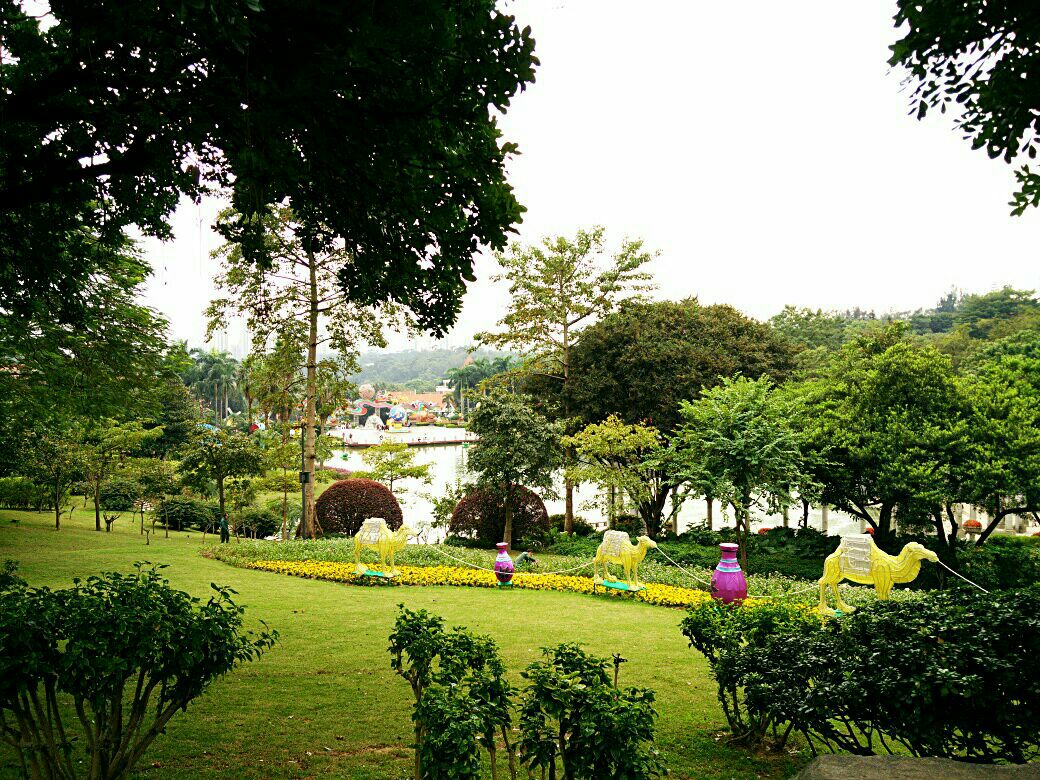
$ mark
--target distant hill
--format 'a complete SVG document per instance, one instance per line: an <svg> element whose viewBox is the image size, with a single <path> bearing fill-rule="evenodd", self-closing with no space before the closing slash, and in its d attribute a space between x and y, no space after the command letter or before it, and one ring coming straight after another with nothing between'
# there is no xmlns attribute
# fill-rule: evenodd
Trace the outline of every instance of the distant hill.
<svg viewBox="0 0 1040 780"><path fill-rule="evenodd" d="M359 362L363 370L351 378L356 384L371 383L381 390L407 389L416 392L432 392L439 381L445 378L449 369L461 366L470 353L461 347L453 349L415 350L399 352L371 352L361 354ZM472 353L474 359L482 357L494 357L505 354L496 350L478 349Z"/></svg>

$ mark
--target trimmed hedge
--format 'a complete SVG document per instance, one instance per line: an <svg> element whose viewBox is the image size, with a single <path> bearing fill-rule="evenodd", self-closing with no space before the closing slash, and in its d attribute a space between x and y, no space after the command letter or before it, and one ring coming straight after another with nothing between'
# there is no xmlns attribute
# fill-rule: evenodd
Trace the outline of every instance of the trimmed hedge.
<svg viewBox="0 0 1040 780"><path fill-rule="evenodd" d="M478 489L466 496L456 507L449 522L449 533L474 538L486 544L493 544L502 540L505 526L505 509L503 500L499 495L483 489ZM519 487L512 523L512 537L515 542L527 539L542 539L550 529L549 517L544 504L540 497L528 488Z"/></svg>
<svg viewBox="0 0 1040 780"><path fill-rule="evenodd" d="M403 516L399 503L388 488L374 480L352 478L334 482L318 498L315 509L317 521L320 531L325 534L341 533L352 536L359 530L364 520L372 518L384 518L391 529L401 528Z"/></svg>

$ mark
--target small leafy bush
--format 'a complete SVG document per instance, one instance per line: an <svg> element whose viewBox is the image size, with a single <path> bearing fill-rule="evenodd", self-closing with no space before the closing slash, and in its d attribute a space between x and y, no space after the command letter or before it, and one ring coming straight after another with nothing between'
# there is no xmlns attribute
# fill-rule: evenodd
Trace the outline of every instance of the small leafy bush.
<svg viewBox="0 0 1040 780"><path fill-rule="evenodd" d="M575 515L573 519L572 528L574 535L581 537L589 536L595 533L596 529L583 516ZM563 514L554 514L549 517L550 527L555 531L562 533L565 529L566 516Z"/></svg>
<svg viewBox="0 0 1040 780"><path fill-rule="evenodd" d="M501 497L491 491L477 489L460 501L452 514L448 529L451 534L473 537L486 544L493 544L502 540L505 526L505 506ZM516 505L512 521L512 536L515 544L519 546L526 540L540 540L549 530L549 519L544 503L539 496L528 488L518 487L516 497Z"/></svg>
<svg viewBox="0 0 1040 780"><path fill-rule="evenodd" d="M157 518L159 523L172 530L211 530L217 527L220 518L219 507L218 503L182 496L168 498L158 504L154 510L154 514Z"/></svg>
<svg viewBox="0 0 1040 780"><path fill-rule="evenodd" d="M0 507L11 509L43 511L53 508L53 492L46 486L37 485L29 479L24 477L8 477L0 479Z"/></svg>
<svg viewBox="0 0 1040 780"><path fill-rule="evenodd" d="M578 644L565 643L542 650L544 659L530 665L521 675L527 681L520 707L520 759L529 770L557 777L557 766L562 776L576 780L598 780L602 778L621 778L643 780L660 776L665 768L653 744L657 714L653 706L654 692L648 689L617 687L617 667L625 660L616 655L613 684L607 672L607 661L587 654Z"/></svg>
<svg viewBox="0 0 1040 780"><path fill-rule="evenodd" d="M35 778L75 778L85 772L91 778L127 777L154 740L176 714L205 691L209 683L241 664L258 657L277 640L277 633L264 629L258 634L242 631L242 609L233 603L230 589L213 586L215 593L204 603L170 587L156 569L138 565L136 574L107 573L90 577L65 590L34 589L13 576L0 593L0 738L17 752L24 775ZM74 711L80 715L75 722L62 715ZM86 757L78 756L79 745L86 750Z"/></svg>
<svg viewBox="0 0 1040 780"><path fill-rule="evenodd" d="M627 532L633 538L647 533L646 525L640 517L636 515L621 514L616 517L611 529Z"/></svg>
<svg viewBox="0 0 1040 780"><path fill-rule="evenodd" d="M380 483L367 479L352 478L333 483L318 498L315 509L317 521L322 533L327 534L341 533L353 536L360 528L364 520L371 518L384 518L391 529L401 528L403 517L399 503L390 490Z"/></svg>
<svg viewBox="0 0 1040 780"><path fill-rule="evenodd" d="M412 611L400 605L390 641L391 668L409 682L415 699L414 721L415 741L415 779L440 780L482 777L480 748L488 752L490 765L495 768L497 759L497 737L501 738L507 752L512 777L516 777L516 755L509 734L511 723L511 689L494 640L488 636L472 634L463 628L445 629L443 619L424 610Z"/></svg>
<svg viewBox="0 0 1040 780"><path fill-rule="evenodd" d="M99 497L101 507L107 510L119 512L132 510L142 494L142 487L138 481L120 478L114 478L105 481L101 486Z"/></svg>
<svg viewBox="0 0 1040 780"><path fill-rule="evenodd" d="M282 519L280 513L266 508L249 507L241 513L237 526L246 536L256 539L261 539L276 534L280 529Z"/></svg>

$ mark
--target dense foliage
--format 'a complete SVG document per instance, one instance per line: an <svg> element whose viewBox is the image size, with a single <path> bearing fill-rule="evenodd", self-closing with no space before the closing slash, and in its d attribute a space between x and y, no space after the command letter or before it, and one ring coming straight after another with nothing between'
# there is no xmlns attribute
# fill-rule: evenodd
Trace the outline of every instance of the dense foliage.
<svg viewBox="0 0 1040 780"><path fill-rule="evenodd" d="M416 780L482 777L480 748L486 749L494 778L499 736L506 752L510 778L518 777L518 762L529 774L539 772L553 779L559 775L572 780L646 780L660 775L665 768L653 746L655 725L654 692L648 689L618 688L618 668L625 660L615 654L613 682L607 672L607 661L588 654L573 642L543 649L544 660L531 664L521 676L527 681L520 703L519 736L515 744L511 739L512 714L511 691L495 642L489 637L472 634L463 628L445 629L443 619L424 610L412 611L401 606L390 640L391 667L410 683L415 700Z"/></svg>
<svg viewBox="0 0 1040 780"><path fill-rule="evenodd" d="M265 630L256 635L243 631L243 609L235 605L227 588L216 587L206 603L170 587L157 570L140 567L132 574L109 573L90 577L65 590L34 589L9 576L0 598L0 738L18 752L24 774L36 778L118 778L128 776L153 740L162 733L175 714L204 692L212 681L256 657L275 643L278 633ZM67 717L73 706L80 717L76 723Z"/></svg>
<svg viewBox="0 0 1040 780"><path fill-rule="evenodd" d="M452 513L448 527L449 533L475 538L484 545L491 546L503 540L506 520L506 508L502 495L485 489L476 489L459 502ZM514 507L512 517L512 539L519 544L524 540L538 540L550 529L549 517L543 501L538 495L528 488L517 486L514 493Z"/></svg>
<svg viewBox="0 0 1040 780"><path fill-rule="evenodd" d="M218 504L200 499L181 496L176 496L165 499L156 506L153 511L159 522L168 528L178 530L205 530L212 531L216 528L220 518L220 509Z"/></svg>
<svg viewBox="0 0 1040 780"><path fill-rule="evenodd" d="M352 478L332 483L321 495L316 502L316 521L321 532L327 534L340 533L352 536L359 530L364 520L371 518L384 518L391 529L400 528L403 522L403 515L398 501L386 486L369 479Z"/></svg>
<svg viewBox="0 0 1040 780"><path fill-rule="evenodd" d="M1033 588L988 595L962 589L907 602L876 602L847 617L822 623L813 615L799 616L801 608L767 605L739 611L706 604L692 608L681 626L685 635L707 657L718 682L720 700L736 734L759 742L769 730L782 734L781 743L792 730L802 733L814 751L821 745L860 754L906 751L919 756L943 756L983 762L1027 762L1040 757L1040 678L1034 666L1020 662L1040 651L1040 590Z"/></svg>
<svg viewBox="0 0 1040 780"><path fill-rule="evenodd" d="M53 502L53 495L47 486L35 484L32 480L25 477L5 477L0 479L0 506L10 509L20 509L42 511L52 508Z"/></svg>

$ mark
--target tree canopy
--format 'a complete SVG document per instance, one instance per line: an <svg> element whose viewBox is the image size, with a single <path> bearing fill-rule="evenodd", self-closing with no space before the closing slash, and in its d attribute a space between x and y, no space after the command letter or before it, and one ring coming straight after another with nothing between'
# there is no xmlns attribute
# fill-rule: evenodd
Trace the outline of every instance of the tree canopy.
<svg viewBox="0 0 1040 780"><path fill-rule="evenodd" d="M985 0L897 0L896 26L904 34L892 47L891 64L905 67L914 86L911 95L912 110L920 120L932 111L950 112L959 131L976 149L984 149L991 158L1002 158L1008 163L1035 158L1040 144L1036 114L1040 109L1040 87L1035 76L1040 64L1040 29L1034 0L1006 0L996 3ZM1040 174L1024 166L1016 174L1020 187L1012 199L1013 213L1022 214L1027 207L1040 205Z"/></svg>
<svg viewBox="0 0 1040 780"><path fill-rule="evenodd" d="M338 281L352 299L365 305L391 299L410 306L424 327L442 333L453 321L479 245L500 246L523 212L505 179L504 166L516 147L502 139L495 117L535 75L534 38L491 0L421 0L411 3L326 3L315 0L213 0L149 3L53 0L40 16L15 0L0 3L5 53L0 69L0 164L0 303L18 312L51 310L59 320L77 318L77 296L98 266L96 248L119 244L128 225L162 238L170 236L169 217L183 194L197 199L205 190L229 191L239 219L222 231L256 261L265 261L262 217L273 204L288 202L304 223L303 239L314 249L345 242L354 264Z"/></svg>
<svg viewBox="0 0 1040 780"><path fill-rule="evenodd" d="M739 374L753 379L763 375L780 381L793 366L791 345L766 326L725 305L701 306L694 298L679 302L662 302L626 304L583 332L573 351L571 409L585 421L594 422L616 413L623 422L651 424L667 435L679 422L678 402L697 398L702 390L720 384L722 378Z"/></svg>

